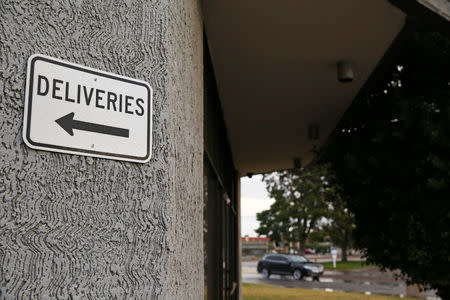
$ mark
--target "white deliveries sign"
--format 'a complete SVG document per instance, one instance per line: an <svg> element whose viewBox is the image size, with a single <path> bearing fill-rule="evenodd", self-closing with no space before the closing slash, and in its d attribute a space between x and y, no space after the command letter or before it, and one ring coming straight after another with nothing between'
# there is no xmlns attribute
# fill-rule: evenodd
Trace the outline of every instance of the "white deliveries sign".
<svg viewBox="0 0 450 300"><path fill-rule="evenodd" d="M152 124L152 88L145 82L90 68L42 55L36 54L28 59L25 104L24 127L23 134L25 143L30 147L35 149L144 163L149 161L151 156Z"/></svg>

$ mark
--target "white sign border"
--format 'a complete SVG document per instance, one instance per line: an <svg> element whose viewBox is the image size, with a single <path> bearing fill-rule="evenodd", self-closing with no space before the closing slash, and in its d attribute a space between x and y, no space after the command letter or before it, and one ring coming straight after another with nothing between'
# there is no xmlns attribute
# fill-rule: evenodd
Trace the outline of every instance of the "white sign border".
<svg viewBox="0 0 450 300"><path fill-rule="evenodd" d="M32 149L71 154L116 160L142 163L146 163L151 159L152 155L153 101L153 89L147 82L140 80L92 68L58 59L46 55L38 54L34 54L28 58L27 68L27 72L25 94L25 99L23 125L23 139L26 145ZM38 60L42 60L50 63L54 63L62 66L80 71L89 73L108 78L127 82L128 83L141 85L148 89L149 94L148 105L147 135L148 139L147 150L147 154L143 157L139 157L121 154L109 153L98 151L88 150L62 146L38 143L33 141L30 137L30 133L32 98L32 91L34 72L34 63Z"/></svg>

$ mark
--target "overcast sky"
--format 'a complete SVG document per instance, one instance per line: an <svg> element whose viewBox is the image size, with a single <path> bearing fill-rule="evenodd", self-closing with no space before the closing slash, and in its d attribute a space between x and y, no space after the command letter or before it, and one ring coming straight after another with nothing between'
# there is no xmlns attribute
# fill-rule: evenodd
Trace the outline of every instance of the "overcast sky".
<svg viewBox="0 0 450 300"><path fill-rule="evenodd" d="M262 175L256 175L251 178L245 177L241 178L241 235L258 236L254 231L260 224L256 221L256 213L268 209L274 201L268 197L264 182L262 182Z"/></svg>

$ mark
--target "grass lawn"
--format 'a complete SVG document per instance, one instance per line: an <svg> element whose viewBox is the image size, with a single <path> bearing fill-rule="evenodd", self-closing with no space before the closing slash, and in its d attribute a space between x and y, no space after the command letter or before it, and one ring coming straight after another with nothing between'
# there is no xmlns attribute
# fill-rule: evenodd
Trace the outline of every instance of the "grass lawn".
<svg viewBox="0 0 450 300"><path fill-rule="evenodd" d="M277 287L259 284L251 284L243 283L243 299L246 300L388 300L401 299L396 297L350 293L338 292L329 292L307 289L289 288ZM404 299L414 300L410 298L401 298Z"/></svg>
<svg viewBox="0 0 450 300"><path fill-rule="evenodd" d="M343 262L339 261L337 262L336 263L336 270L354 269L359 268L376 267L373 265L366 264L366 262L364 261L353 261ZM323 265L326 270L333 270L333 263L331 262L322 262L321 264Z"/></svg>

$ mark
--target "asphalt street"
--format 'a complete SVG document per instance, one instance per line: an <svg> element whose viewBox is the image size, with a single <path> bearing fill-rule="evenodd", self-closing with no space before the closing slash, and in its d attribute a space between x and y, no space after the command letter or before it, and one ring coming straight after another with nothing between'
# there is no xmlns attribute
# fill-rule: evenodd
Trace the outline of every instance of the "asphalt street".
<svg viewBox="0 0 450 300"><path fill-rule="evenodd" d="M273 285L283 287L316 289L325 290L331 292L336 291L351 292L369 294L389 295L393 296L402 297L406 297L406 286L403 280L396 280L394 272L382 272L375 268L367 268L348 270L326 270L320 279L320 282L313 282L311 278L306 278L299 281L295 280L290 276L285 276L273 275L267 279L263 278L262 275L257 273L256 268L257 261L242 262L242 274L243 282L250 283ZM432 292L428 292L424 295L429 299L437 299Z"/></svg>

